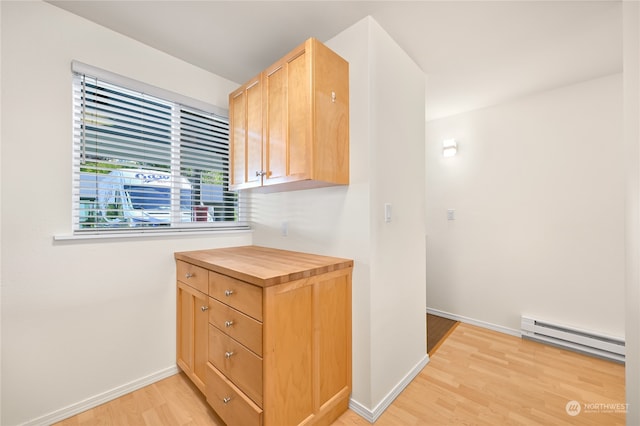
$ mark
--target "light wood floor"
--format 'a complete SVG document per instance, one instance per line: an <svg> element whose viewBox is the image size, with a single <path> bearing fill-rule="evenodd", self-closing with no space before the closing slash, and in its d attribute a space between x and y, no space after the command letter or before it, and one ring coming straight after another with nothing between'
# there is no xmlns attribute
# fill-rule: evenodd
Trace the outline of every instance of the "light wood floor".
<svg viewBox="0 0 640 426"><path fill-rule="evenodd" d="M566 409L567 403L574 400L582 404L624 404L625 400L623 365L582 355L465 324L459 324L438 349L426 367L379 418L375 425L545 425L585 425L604 426L625 424L625 413L607 413L605 407L590 405L590 413L583 409L576 417L568 415ZM348 410L332 426L355 425L367 425L369 423Z"/></svg>
<svg viewBox="0 0 640 426"><path fill-rule="evenodd" d="M380 426L443 425L625 425L625 414L606 404L624 404L624 366L619 364L582 355L461 323L441 345L423 370L382 415L375 424ZM66 420L58 425L67 426L92 425L139 426L223 425L220 420L207 405L204 398L183 374L179 374ZM349 409L332 426L370 425ZM580 403L582 412L571 417L566 410L567 403L574 400Z"/></svg>

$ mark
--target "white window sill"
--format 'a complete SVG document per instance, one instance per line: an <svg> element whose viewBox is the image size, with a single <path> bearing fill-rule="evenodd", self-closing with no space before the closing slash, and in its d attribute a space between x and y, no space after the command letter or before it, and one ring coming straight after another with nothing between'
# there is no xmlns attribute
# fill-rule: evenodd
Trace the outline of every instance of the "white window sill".
<svg viewBox="0 0 640 426"><path fill-rule="evenodd" d="M254 230L248 228L212 229L201 229L199 230L187 229L167 231L127 231L125 232L119 231L96 233L81 233L66 235L54 235L53 240L57 242L88 240L117 239L125 239L168 238L184 238L198 236L220 236L234 234L250 233Z"/></svg>

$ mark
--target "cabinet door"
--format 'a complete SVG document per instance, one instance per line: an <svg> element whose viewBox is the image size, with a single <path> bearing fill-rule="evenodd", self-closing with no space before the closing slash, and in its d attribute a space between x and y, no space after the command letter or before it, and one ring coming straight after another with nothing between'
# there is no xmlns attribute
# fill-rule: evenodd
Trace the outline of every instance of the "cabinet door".
<svg viewBox="0 0 640 426"><path fill-rule="evenodd" d="M264 72L263 83L264 101L263 105L264 119L264 155L266 176L262 184L267 185L310 179L310 157L311 153L309 128L310 110L309 94L310 78L309 56L306 51L306 44L303 44Z"/></svg>
<svg viewBox="0 0 640 426"><path fill-rule="evenodd" d="M262 92L260 77L256 77L229 95L230 133L230 156L231 168L230 185L232 190L260 186L262 182Z"/></svg>
<svg viewBox="0 0 640 426"><path fill-rule="evenodd" d="M205 392L206 365L208 356L208 296L185 284L178 282L177 287L177 364L190 378L201 391Z"/></svg>

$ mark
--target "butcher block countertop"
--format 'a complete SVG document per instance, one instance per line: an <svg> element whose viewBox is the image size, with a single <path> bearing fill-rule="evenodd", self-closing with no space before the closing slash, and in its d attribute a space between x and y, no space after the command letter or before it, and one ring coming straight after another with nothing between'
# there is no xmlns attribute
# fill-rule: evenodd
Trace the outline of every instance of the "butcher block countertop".
<svg viewBox="0 0 640 426"><path fill-rule="evenodd" d="M175 259L180 260L229 276L263 287L268 287L333 271L353 267L353 260L256 246L236 247L180 252L175 252Z"/></svg>

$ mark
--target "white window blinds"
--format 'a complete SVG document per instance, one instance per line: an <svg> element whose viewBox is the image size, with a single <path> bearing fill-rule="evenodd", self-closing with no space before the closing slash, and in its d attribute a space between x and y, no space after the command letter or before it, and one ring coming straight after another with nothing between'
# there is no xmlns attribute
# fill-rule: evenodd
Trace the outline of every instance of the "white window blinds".
<svg viewBox="0 0 640 426"><path fill-rule="evenodd" d="M241 211L238 194L228 190L229 168L229 126L227 117L170 99L170 94L160 97L135 89L136 81L126 86L112 82L127 79L117 76L111 82L83 71L88 66L77 66L75 62L73 68L74 130L74 231L80 233L97 233L118 231L191 230L195 228L213 228L246 227Z"/></svg>

